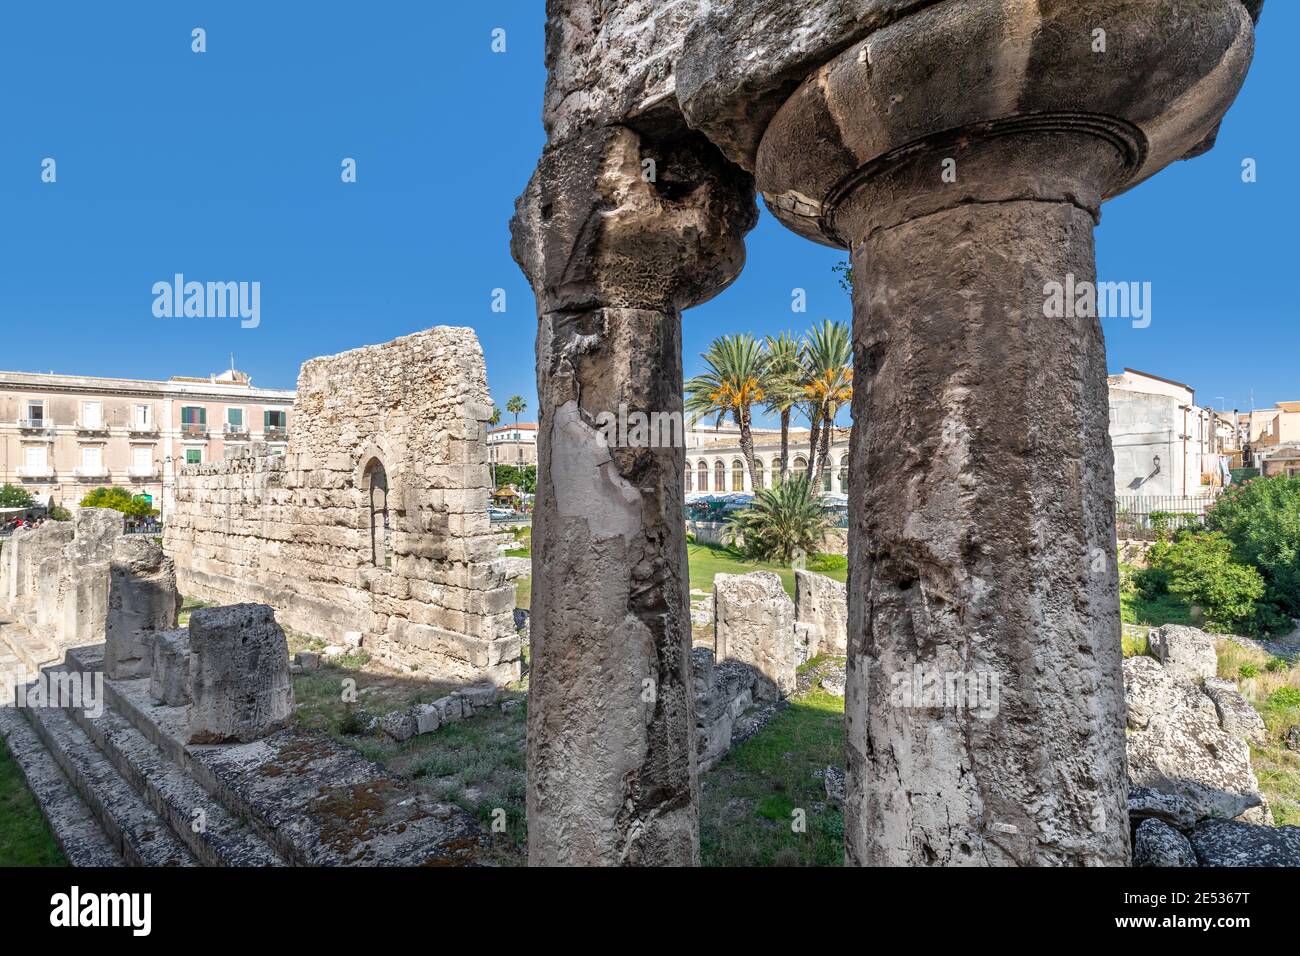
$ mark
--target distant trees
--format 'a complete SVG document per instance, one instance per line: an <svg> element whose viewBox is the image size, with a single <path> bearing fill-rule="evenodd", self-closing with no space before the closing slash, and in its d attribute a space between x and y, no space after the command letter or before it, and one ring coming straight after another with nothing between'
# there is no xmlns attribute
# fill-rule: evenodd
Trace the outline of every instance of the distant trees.
<svg viewBox="0 0 1300 956"><path fill-rule="evenodd" d="M83 497L80 503L81 507L107 508L118 511L130 517L145 517L158 514L158 512L142 499L135 497L127 490L118 486L95 488Z"/></svg>
<svg viewBox="0 0 1300 956"><path fill-rule="evenodd" d="M30 508L34 506L35 500L31 494L23 487L10 484L0 485L0 508Z"/></svg>
<svg viewBox="0 0 1300 956"><path fill-rule="evenodd" d="M715 418L717 425L730 418L740 429L740 445L750 471L752 488L760 489L752 435L752 411L756 405L781 417L781 459L774 483L784 481L789 472L789 432L792 413L800 410L809 421L809 483L815 490L823 465L827 462L835 418L852 397L852 351L848 324L826 320L799 338L788 332L766 338L761 344L749 333L716 338L702 355L707 370L685 383L685 407L693 425L701 418Z"/></svg>

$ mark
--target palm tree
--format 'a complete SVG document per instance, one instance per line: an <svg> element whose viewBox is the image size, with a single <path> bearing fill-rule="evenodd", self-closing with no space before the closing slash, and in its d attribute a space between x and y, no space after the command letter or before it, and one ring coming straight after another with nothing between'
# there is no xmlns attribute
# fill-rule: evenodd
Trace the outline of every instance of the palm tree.
<svg viewBox="0 0 1300 956"><path fill-rule="evenodd" d="M514 395L507 401L506 410L514 414L516 430L515 439L517 451L517 463L522 471L522 444L519 440L519 436L517 431L519 415L526 410L527 404L523 397L518 395Z"/></svg>
<svg viewBox="0 0 1300 956"><path fill-rule="evenodd" d="M811 425L809 475L812 482L819 482L822 465L829 456L830 439L835 417L852 395L851 341L847 323L826 320L819 326L815 326L805 338L802 351L806 375L804 387Z"/></svg>
<svg viewBox="0 0 1300 956"><path fill-rule="evenodd" d="M766 412L780 414L781 439L779 465L779 481L784 481L788 473L789 451L789 428L792 411L804 396L803 381L804 375L800 343L787 331L777 336L768 336L765 341L766 353L766 363L763 384Z"/></svg>
<svg viewBox="0 0 1300 956"><path fill-rule="evenodd" d="M763 383L766 361L761 344L748 333L717 338L702 356L708 369L704 374L692 378L685 386L686 396L685 406L693 426L700 418L716 416L716 428L729 415L740 429L740 444L750 472L752 488L758 489L761 484L757 476L751 428L752 407L764 400Z"/></svg>
<svg viewBox="0 0 1300 956"><path fill-rule="evenodd" d="M727 522L725 534L731 543L743 538L742 548L748 556L764 560L788 562L798 553L813 554L821 547L823 537L829 524L829 518L815 498L809 476L799 476L783 482L774 487L759 490L751 506L733 513Z"/></svg>
<svg viewBox="0 0 1300 956"><path fill-rule="evenodd" d="M502 412L499 406L494 402L492 406L492 414L488 420L489 426L495 428L499 423L502 416ZM492 488L495 493L497 486L496 481L495 458L493 458L491 462Z"/></svg>

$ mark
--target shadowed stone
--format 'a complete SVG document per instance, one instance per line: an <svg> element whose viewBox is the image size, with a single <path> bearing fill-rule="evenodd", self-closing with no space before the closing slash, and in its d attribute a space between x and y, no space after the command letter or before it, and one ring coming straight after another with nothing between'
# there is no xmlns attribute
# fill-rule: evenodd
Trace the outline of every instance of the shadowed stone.
<svg viewBox="0 0 1300 956"><path fill-rule="evenodd" d="M253 742L289 725L293 704L287 641L269 606L246 604L227 607L197 609L191 616L189 628L192 658L192 704L189 715L189 743Z"/></svg>
<svg viewBox="0 0 1300 956"><path fill-rule="evenodd" d="M770 701L789 696L794 691L798 666L802 661L795 633L794 604L784 589L780 577L772 572L753 572L740 575L721 573L714 577L715 611L715 657L717 661L734 660L753 667L761 676L754 690L756 698Z"/></svg>
<svg viewBox="0 0 1300 956"><path fill-rule="evenodd" d="M1134 846L1134 865L1140 867L1186 867L1199 865L1191 842L1176 829L1156 819L1145 819L1137 828Z"/></svg>
<svg viewBox="0 0 1300 956"><path fill-rule="evenodd" d="M182 706L191 702L191 674L189 632L187 628L156 632L152 644L152 660L150 694L154 702L167 706Z"/></svg>
<svg viewBox="0 0 1300 956"><path fill-rule="evenodd" d="M802 570L795 570L796 587L795 602L797 622L810 625L812 630L809 642L809 658L824 654L843 657L847 652L847 586L824 575Z"/></svg>
<svg viewBox="0 0 1300 956"><path fill-rule="evenodd" d="M172 561L164 556L161 545L148 536L121 537L114 543L110 568L109 595L106 623L105 672L110 679L128 679L150 675L153 669L152 642L157 633L175 628L180 603Z"/></svg>

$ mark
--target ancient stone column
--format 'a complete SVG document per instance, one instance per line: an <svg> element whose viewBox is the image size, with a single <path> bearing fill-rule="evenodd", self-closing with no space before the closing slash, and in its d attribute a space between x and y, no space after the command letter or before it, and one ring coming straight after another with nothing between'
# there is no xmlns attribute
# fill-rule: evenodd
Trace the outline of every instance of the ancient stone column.
<svg viewBox="0 0 1300 956"><path fill-rule="evenodd" d="M1082 292L1096 279L1092 232L1103 200L1205 146L1243 81L1253 48L1252 22L1238 0L1071 1L973 0L925 6L842 50L795 90L766 129L757 156L757 182L777 216L805 235L851 249L854 292L854 423L851 466L846 833L848 862L881 865L1123 865L1129 858L1120 634L1105 352L1100 324Z"/></svg>
<svg viewBox="0 0 1300 956"><path fill-rule="evenodd" d="M189 633L191 705L188 718L189 743L206 744L255 741L291 724L294 698L290 673L287 640L269 605L244 604L195 610L190 618ZM174 693L184 679L179 673L170 682ZM173 648L179 657L184 648Z"/></svg>
<svg viewBox="0 0 1300 956"><path fill-rule="evenodd" d="M104 671L109 679L131 679L150 675L153 667L153 643L156 635L176 628L180 600L173 561L164 555L162 547L150 536L122 536L114 542L109 571L109 590L105 634Z"/></svg>
<svg viewBox="0 0 1300 956"><path fill-rule="evenodd" d="M713 146L697 134L655 139L619 123L595 125L548 147L515 215L513 252L533 284L538 303L539 469L533 536L528 816L530 863L542 865L667 865L699 862L683 499L684 446L670 426L643 441L609 438L601 422L635 413L658 414L660 422L680 422L682 409L681 310L713 296L736 276L743 261L742 236L754 223L751 179L729 166Z"/></svg>

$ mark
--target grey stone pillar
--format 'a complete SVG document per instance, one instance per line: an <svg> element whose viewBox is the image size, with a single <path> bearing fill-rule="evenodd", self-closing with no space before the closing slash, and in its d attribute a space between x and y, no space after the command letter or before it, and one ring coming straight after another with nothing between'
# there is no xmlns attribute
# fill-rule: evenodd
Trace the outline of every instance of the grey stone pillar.
<svg viewBox="0 0 1300 956"><path fill-rule="evenodd" d="M534 525L528 773L529 854L533 865L686 865L698 862L698 820L683 501L684 449L680 440L606 444L600 416L645 412L679 418L682 410L681 310L714 295L736 276L743 261L742 235L753 225L752 181L733 170L702 136L655 140L616 124L597 128L547 149L513 221L515 256L531 279L538 301L539 473Z"/></svg>
<svg viewBox="0 0 1300 956"><path fill-rule="evenodd" d="M806 236L850 248L854 270L854 429L850 475L850 559L847 730L846 853L849 863L884 865L1124 865L1129 857L1120 631L1104 341L1095 315L1049 307L1052 288L1080 288L1096 279L1092 232L1103 200L1205 146L1245 76L1254 36L1247 13L1236 0L1061 3L975 0L926 7L839 53L794 92L766 129L757 156L757 180L775 214Z"/></svg>

